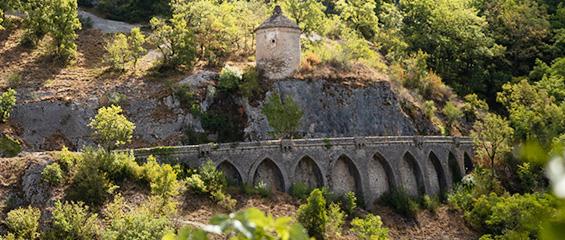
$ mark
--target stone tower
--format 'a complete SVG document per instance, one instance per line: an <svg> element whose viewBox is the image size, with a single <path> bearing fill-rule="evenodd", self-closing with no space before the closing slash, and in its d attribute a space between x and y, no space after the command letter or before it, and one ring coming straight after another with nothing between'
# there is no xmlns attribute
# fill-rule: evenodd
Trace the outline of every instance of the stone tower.
<svg viewBox="0 0 565 240"><path fill-rule="evenodd" d="M257 68L261 70L266 78L271 79L282 79L291 76L298 68L300 64L300 58L301 52L300 39L301 31L297 24L282 14L281 6L276 6L272 16L264 22L255 30L256 38L256 62Z"/></svg>

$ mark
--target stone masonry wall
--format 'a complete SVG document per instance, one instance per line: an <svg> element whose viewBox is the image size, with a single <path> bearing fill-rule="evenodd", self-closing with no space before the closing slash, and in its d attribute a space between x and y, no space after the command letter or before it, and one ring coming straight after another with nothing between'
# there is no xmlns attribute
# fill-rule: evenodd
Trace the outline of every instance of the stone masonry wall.
<svg viewBox="0 0 565 240"><path fill-rule="evenodd" d="M133 150L137 158L143 159L150 155L155 155L162 161L182 164L194 169L210 159L234 181L249 184L265 183L272 189L288 191L293 183L302 182L312 186L326 186L338 194L354 190L368 208L386 191L397 188L402 188L412 195L435 195L451 189L455 180L459 179L472 168L473 144L469 138L459 137L425 136L404 136L400 137L369 137L318 139L284 140L222 144L211 144L191 146L142 149Z"/></svg>

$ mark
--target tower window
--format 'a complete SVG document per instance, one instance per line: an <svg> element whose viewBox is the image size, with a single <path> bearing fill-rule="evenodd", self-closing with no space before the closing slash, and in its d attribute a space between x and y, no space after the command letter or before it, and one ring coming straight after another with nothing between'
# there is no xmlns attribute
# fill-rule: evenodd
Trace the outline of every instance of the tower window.
<svg viewBox="0 0 565 240"><path fill-rule="evenodd" d="M273 39L270 41L274 44L275 43L275 39Z"/></svg>

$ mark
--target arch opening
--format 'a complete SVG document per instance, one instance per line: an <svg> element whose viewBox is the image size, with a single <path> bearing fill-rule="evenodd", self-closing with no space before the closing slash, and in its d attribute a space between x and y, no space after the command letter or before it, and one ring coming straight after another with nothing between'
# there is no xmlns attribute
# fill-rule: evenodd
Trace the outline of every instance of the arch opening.
<svg viewBox="0 0 565 240"><path fill-rule="evenodd" d="M273 191L285 191L283 176L281 171L279 168L272 160L267 158L263 160L257 168L254 175L253 180L253 185L256 186L260 184L265 184L265 186Z"/></svg>
<svg viewBox="0 0 565 240"><path fill-rule="evenodd" d="M470 173L474 170L474 166L472 158L471 158L467 152L465 152L464 155L464 160L465 174L469 174Z"/></svg>
<svg viewBox="0 0 565 240"><path fill-rule="evenodd" d="M462 175L459 164L456 157L455 156L452 152L449 152L448 163L450 171L452 177L452 181L453 183L457 183L460 182L463 176Z"/></svg>
<svg viewBox="0 0 565 240"><path fill-rule="evenodd" d="M425 190L422 172L416 160L413 155L408 152L407 151L404 155L400 165L400 172L402 187L409 195L414 196L419 196L424 194Z"/></svg>
<svg viewBox="0 0 565 240"><path fill-rule="evenodd" d="M243 182L242 179L241 175L237 169L234 165L227 161L224 161L217 166L217 170L222 171L227 180L229 185L236 186L234 185L241 186Z"/></svg>
<svg viewBox="0 0 565 240"><path fill-rule="evenodd" d="M294 183L301 183L306 185L310 189L318 188L323 186L323 180L321 171L317 165L312 158L306 156L301 158L294 172Z"/></svg>
<svg viewBox="0 0 565 240"><path fill-rule="evenodd" d="M376 198L380 197L384 193L390 191L394 187L393 180L393 176L392 169L384 157L380 153L376 153L373 157L373 159L369 161L368 168L368 173L370 184L371 192L375 193Z"/></svg>
<svg viewBox="0 0 565 240"><path fill-rule="evenodd" d="M428 176L430 176L430 184L431 188L430 190L433 195L439 195L443 197L447 190L447 182L446 178L445 173L442 167L439 159L434 152L430 152L428 159L429 163L428 172Z"/></svg>
<svg viewBox="0 0 565 240"><path fill-rule="evenodd" d="M329 178L330 180L330 188L336 195L340 196L344 195L349 192L353 192L358 195L361 193L360 176L359 172L353 162L348 156L342 155L337 160L334 164Z"/></svg>

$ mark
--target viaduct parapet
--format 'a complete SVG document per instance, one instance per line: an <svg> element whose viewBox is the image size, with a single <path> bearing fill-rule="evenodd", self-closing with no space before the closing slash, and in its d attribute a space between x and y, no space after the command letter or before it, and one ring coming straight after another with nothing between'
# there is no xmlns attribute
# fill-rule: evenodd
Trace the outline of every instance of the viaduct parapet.
<svg viewBox="0 0 565 240"><path fill-rule="evenodd" d="M208 160L213 161L219 169L223 171L231 183L256 185L262 182L274 190L288 191L292 185L300 182L313 188L325 186L338 195L352 191L364 200L367 207L371 207L382 194L396 188L401 188L413 196L444 194L472 168L473 145L471 139L466 137L423 136L404 136L400 137L365 137L283 140L201 145L140 149L134 150L135 157L143 160L152 155L165 162L179 163L191 168L196 168Z"/></svg>

